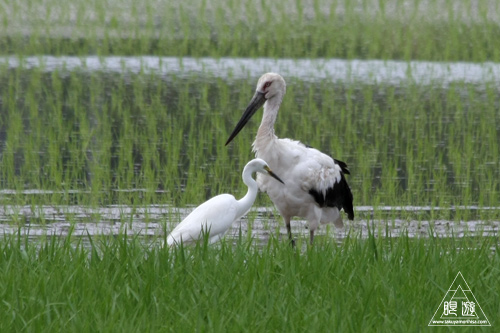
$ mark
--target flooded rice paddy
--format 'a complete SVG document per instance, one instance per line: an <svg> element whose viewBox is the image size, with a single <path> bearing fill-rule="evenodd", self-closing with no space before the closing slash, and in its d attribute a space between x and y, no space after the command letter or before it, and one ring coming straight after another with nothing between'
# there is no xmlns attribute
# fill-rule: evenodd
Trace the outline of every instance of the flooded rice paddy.
<svg viewBox="0 0 500 333"><path fill-rule="evenodd" d="M290 102L286 106L294 112L292 117L282 115L278 122L297 139L314 139L319 148L348 161L352 175L348 180L355 194L355 221L346 221L344 229L322 226L319 232L341 240L351 235L367 237L370 232L383 237L397 237L405 233L411 237L498 236L500 209L497 205L500 173L498 140L500 129L498 114L500 63L441 63L437 62L321 59L281 59L133 57L9 57L0 57L0 67L19 79L15 100L0 99L2 111L18 104L22 114L16 124L21 128L14 134L10 122L0 123L0 138L9 140L0 147L3 166L0 214L0 234L21 234L33 239L45 236L72 236L133 234L152 242L158 241L191 211L193 205L217 194L242 187L238 167L251 158L250 143L257 126L253 124L239 146L229 149L222 146L227 136L221 128L231 128L251 94L258 76L267 71L279 72L289 80L291 92L285 97L307 108L311 103L318 113L332 104L343 112L314 121L304 117L304 111ZM248 216L236 223L228 233L228 238L251 237L262 244L277 233L286 239L286 230L280 216L262 198ZM295 236L307 236L306 221L298 220L291 223ZM326 120L334 123L341 118L339 127L320 133L314 128ZM61 108L60 127L50 128L51 109ZM92 198L97 193L107 193L89 204L80 204L83 198ZM419 101L438 88L436 100ZM298 132L297 123L289 123L286 118L302 121L304 132ZM490 118L485 121L479 100L485 103ZM28 118L32 114L41 119L41 125L33 125ZM46 90L62 97L61 101L44 96ZM39 88L29 86L31 77L38 78ZM160 98L150 95L141 94L158 89ZM227 86L240 95L227 97ZM91 88L102 79L102 91ZM108 127L103 126L110 116L116 117ZM326 96L331 91L341 91L337 96ZM81 79L77 91L70 88ZM80 114L72 109L82 104ZM157 88L166 83L166 92ZM50 90L59 87L61 92Z"/></svg>
<svg viewBox="0 0 500 333"><path fill-rule="evenodd" d="M81 238L85 243L88 236L118 236L126 234L141 237L145 243L159 243L171 229L191 212L193 208L177 208L166 205L153 205L146 207L137 207L114 205L107 207L92 208L77 206L0 206L0 235L19 234L33 240L49 236L70 236ZM451 237L478 236L499 237L500 220L470 220L466 221L432 220L425 219L411 220L395 217L376 219L370 218L375 210L380 214L389 216L403 212L413 212L419 214L425 214L440 208L432 207L375 207L363 206L355 208L356 214L363 216L352 221L345 219L343 228L336 228L331 225L322 225L316 235L328 235L340 242L347 237L367 238L371 234L380 237L397 237L403 235L410 237ZM278 213L271 207L254 207L248 215L237 221L227 233L225 238L232 240L252 238L257 244L265 244L272 235L287 240L287 231ZM293 236L307 239L308 233L306 220L293 220L292 225ZM484 207L480 209L494 210L500 214L500 207ZM479 207L457 207L477 212ZM447 210L453 210L457 208L441 208Z"/></svg>
<svg viewBox="0 0 500 333"><path fill-rule="evenodd" d="M198 331L240 331L253 326L269 331L368 331L385 326L390 331L418 331L429 321L443 291L460 269L489 318L499 308L498 287L500 208L500 2L494 0L448 1L351 0L275 1L258 2L233 0L138 1L22 0L2 3L0 38L0 242L2 246L0 331L104 331L112 327L117 331ZM224 144L255 91L256 79L267 71L280 72L287 82L287 92L275 127L277 136L299 140L349 164L350 175L346 177L354 195L354 221L344 220L345 228L321 225L313 248L308 246L309 231L305 220L291 221L299 252L290 251L285 225L267 195L260 194L248 215L233 224L227 235L228 246L171 251L159 250L168 233L199 204L220 193L230 193L240 199L246 191L241 178L242 168L254 155L250 149L263 111L259 111L229 146Z"/></svg>

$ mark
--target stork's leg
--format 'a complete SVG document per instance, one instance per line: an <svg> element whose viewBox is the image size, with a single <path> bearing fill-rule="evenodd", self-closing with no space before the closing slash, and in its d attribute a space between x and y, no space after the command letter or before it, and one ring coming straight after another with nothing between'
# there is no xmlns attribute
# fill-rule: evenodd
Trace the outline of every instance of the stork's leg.
<svg viewBox="0 0 500 333"><path fill-rule="evenodd" d="M314 235L314 230L310 230L310 245L313 245Z"/></svg>
<svg viewBox="0 0 500 333"><path fill-rule="evenodd" d="M287 229L287 231L292 247L295 247L295 242L292 235L291 229L290 218L285 218L285 222Z"/></svg>

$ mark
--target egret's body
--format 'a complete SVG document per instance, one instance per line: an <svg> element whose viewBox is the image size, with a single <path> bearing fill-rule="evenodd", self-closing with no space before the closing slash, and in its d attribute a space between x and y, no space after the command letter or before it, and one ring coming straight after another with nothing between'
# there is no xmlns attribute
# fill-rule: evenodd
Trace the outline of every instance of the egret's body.
<svg viewBox="0 0 500 333"><path fill-rule="evenodd" d="M292 217L296 216L306 219L309 225L311 244L313 241L315 231L321 223L333 222L336 227L343 227L343 222L340 212L341 208L348 214L348 218L352 220L354 216L352 201L353 197L344 175L349 173L346 163L334 159L316 149L308 147L298 141L287 139L279 139L274 132L274 125L286 88L285 80L279 75L274 73L266 73L259 79L255 94L226 144L234 138L258 109L263 105L264 110L262 120L252 147L257 157L266 160L270 167L283 176L284 184L273 183L264 177L257 176L257 182L260 190L267 193L284 219L290 239L292 240L290 221Z"/></svg>
<svg viewBox="0 0 500 333"><path fill-rule="evenodd" d="M167 245L171 246L181 242L185 244L195 242L201 239L206 233L209 243L213 243L219 241L224 235L234 222L244 215L249 211L257 196L258 188L256 181L252 178L252 174L256 172L269 175L281 182L280 178L273 173L265 161L261 159L254 159L247 164L244 169L242 175L243 181L248 187L247 193L241 200L236 200L235 197L229 194L222 194L212 198L199 206L193 211L178 225L174 229L167 237Z"/></svg>

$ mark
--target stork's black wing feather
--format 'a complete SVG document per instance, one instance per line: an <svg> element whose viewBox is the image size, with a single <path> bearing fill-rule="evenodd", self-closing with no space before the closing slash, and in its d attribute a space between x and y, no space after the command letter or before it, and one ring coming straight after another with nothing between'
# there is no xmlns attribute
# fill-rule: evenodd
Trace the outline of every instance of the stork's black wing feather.
<svg viewBox="0 0 500 333"><path fill-rule="evenodd" d="M324 196L322 191L318 191L314 188L309 190L309 194L311 194L320 207L337 207L339 210L342 209L347 213L350 220L354 220L353 201L353 196L344 174L351 174L347 168L347 163L334 159L335 163L342 169L340 182L334 184L334 185L326 190Z"/></svg>
<svg viewBox="0 0 500 333"><path fill-rule="evenodd" d="M339 165L343 173L348 174L350 174L350 172L348 168L346 163L342 161L335 159L334 158L334 162L338 165Z"/></svg>

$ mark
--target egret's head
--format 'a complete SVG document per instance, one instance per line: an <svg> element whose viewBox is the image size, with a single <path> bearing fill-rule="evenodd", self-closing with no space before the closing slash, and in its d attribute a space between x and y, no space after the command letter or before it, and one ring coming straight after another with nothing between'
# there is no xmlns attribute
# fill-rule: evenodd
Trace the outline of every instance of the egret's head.
<svg viewBox="0 0 500 333"><path fill-rule="evenodd" d="M273 172L265 161L261 159L257 158L249 162L246 166L243 172L244 174L246 169L250 170L253 174L253 172L257 172L268 175L274 178L283 184L285 183Z"/></svg>

